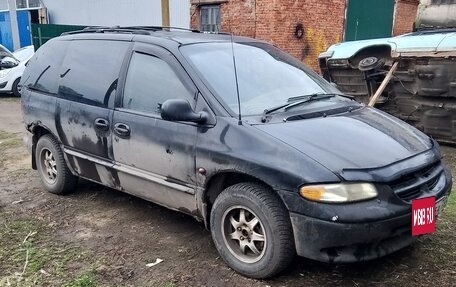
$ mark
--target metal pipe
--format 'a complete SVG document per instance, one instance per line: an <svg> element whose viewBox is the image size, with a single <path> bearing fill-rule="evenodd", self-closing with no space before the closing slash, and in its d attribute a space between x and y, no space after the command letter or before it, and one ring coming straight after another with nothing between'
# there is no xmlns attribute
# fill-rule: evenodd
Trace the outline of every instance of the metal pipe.
<svg viewBox="0 0 456 287"><path fill-rule="evenodd" d="M17 17L16 4L16 0L8 0L9 8L10 21L11 29L13 44L13 50L16 50L20 48L20 41L18 24Z"/></svg>

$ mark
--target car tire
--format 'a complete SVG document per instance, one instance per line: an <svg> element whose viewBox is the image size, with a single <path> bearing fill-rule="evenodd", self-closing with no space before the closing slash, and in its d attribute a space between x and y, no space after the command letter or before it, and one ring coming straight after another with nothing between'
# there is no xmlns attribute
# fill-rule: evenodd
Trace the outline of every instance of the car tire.
<svg viewBox="0 0 456 287"><path fill-rule="evenodd" d="M375 70L381 68L385 65L386 60L384 59L371 56L372 57L368 57L364 58L359 62L358 67L359 70L365 72Z"/></svg>
<svg viewBox="0 0 456 287"><path fill-rule="evenodd" d="M16 79L13 83L12 87L12 91L13 95L17 97L21 97L21 94L19 90L19 83L21 79L22 78L20 78Z"/></svg>
<svg viewBox="0 0 456 287"><path fill-rule="evenodd" d="M41 137L38 141L35 154L36 158L37 167L41 181L45 187L46 190L52 193L60 195L67 194L73 191L76 187L78 178L72 174L66 164L62 150L59 144L55 138L48 134Z"/></svg>
<svg viewBox="0 0 456 287"><path fill-rule="evenodd" d="M216 199L213 205L210 218L210 229L215 246L223 260L233 269L241 274L252 278L261 279L267 278L275 275L286 268L294 258L295 254L294 240L289 213L280 198L265 186L254 183L239 183L225 189Z"/></svg>

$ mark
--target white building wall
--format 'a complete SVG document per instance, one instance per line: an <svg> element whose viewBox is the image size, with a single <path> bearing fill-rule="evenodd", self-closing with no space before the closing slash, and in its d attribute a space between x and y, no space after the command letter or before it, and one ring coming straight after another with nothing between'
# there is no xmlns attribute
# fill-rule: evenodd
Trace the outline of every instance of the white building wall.
<svg viewBox="0 0 456 287"><path fill-rule="evenodd" d="M456 4L444 4L438 5L432 4L432 0L421 0L418 9L417 18L415 24L416 28L433 27L456 27Z"/></svg>
<svg viewBox="0 0 456 287"><path fill-rule="evenodd" d="M176 27L189 28L190 24L190 0L169 0L170 12L170 24L171 26Z"/></svg>
<svg viewBox="0 0 456 287"><path fill-rule="evenodd" d="M162 26L161 4L161 0L41 0L48 10L49 16L49 23L53 24L103 26L113 26L118 25L122 26L143 25ZM190 0L170 0L170 21L172 26L176 26L188 28L190 23Z"/></svg>

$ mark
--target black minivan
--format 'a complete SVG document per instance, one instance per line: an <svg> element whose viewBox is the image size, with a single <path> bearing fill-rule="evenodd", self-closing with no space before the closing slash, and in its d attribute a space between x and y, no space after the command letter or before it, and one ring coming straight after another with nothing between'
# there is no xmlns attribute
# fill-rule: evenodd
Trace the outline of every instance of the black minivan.
<svg viewBox="0 0 456 287"><path fill-rule="evenodd" d="M228 265L239 273L256 278L273 276L285 268L296 254L323 262L355 262L378 258L407 246L416 240L411 231L411 201L420 198L435 197L437 214L441 212L450 193L452 184L450 171L442 162L438 144L420 131L387 114L359 103L343 94L300 62L270 44L249 38L199 33L195 31L171 31L155 27L93 28L67 34L49 41L35 53L22 77L22 107L32 159L32 167L38 171L45 189L56 194L64 194L76 189L77 178L84 178L188 214L201 221L210 229L215 246Z"/></svg>

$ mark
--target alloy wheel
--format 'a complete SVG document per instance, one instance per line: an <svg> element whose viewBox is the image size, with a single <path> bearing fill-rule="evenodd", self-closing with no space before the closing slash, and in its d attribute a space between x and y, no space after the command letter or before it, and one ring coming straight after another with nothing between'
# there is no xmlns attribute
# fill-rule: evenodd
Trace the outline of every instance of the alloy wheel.
<svg viewBox="0 0 456 287"><path fill-rule="evenodd" d="M254 263L260 260L264 256L265 252L267 239L263 225L259 218L249 209L243 206L234 206L227 210L222 217L222 232L225 243L231 253L239 260L245 263Z"/></svg>

